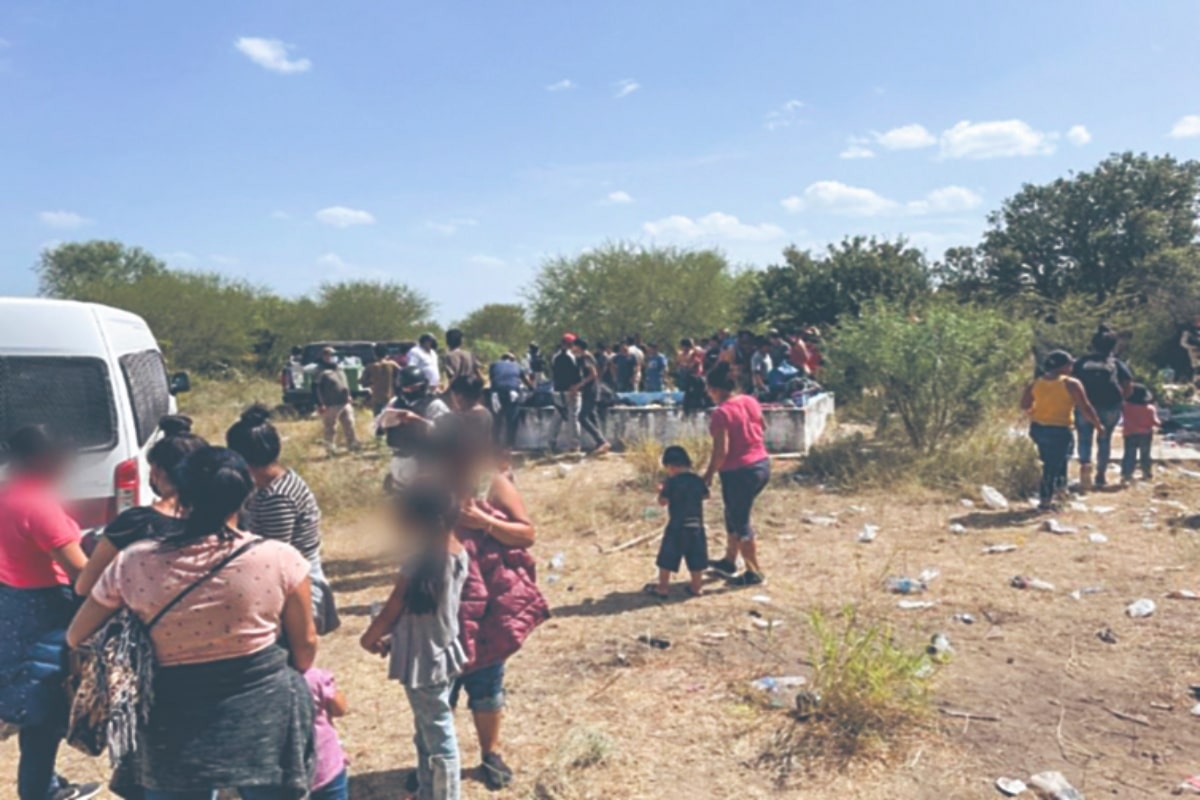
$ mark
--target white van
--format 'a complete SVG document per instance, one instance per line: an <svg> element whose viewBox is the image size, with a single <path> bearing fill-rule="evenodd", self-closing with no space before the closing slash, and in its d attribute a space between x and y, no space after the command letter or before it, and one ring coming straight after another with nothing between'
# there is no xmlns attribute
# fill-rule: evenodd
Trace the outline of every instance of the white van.
<svg viewBox="0 0 1200 800"><path fill-rule="evenodd" d="M45 424L72 437L80 452L65 488L73 515L84 529L101 527L126 508L150 503L152 499L145 456L161 417L175 410L174 394L189 389L185 372L168 378L160 349L145 320L134 314L99 304L43 299L0 298L0 442L17 429L30 424Z"/></svg>

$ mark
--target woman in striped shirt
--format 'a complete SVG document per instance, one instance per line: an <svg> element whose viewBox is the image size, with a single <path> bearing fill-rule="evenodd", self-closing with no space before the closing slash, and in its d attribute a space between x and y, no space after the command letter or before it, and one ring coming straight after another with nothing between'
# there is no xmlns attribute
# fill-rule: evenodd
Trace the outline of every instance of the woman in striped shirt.
<svg viewBox="0 0 1200 800"><path fill-rule="evenodd" d="M247 530L264 538L288 542L310 563L313 611L318 633L325 636L340 625L331 588L323 572L321 561L321 513L315 497L306 482L295 471L280 464L281 442L278 432L270 422L270 412L264 405L256 404L244 412L238 421L226 432L227 445L247 461L256 487L245 507Z"/></svg>

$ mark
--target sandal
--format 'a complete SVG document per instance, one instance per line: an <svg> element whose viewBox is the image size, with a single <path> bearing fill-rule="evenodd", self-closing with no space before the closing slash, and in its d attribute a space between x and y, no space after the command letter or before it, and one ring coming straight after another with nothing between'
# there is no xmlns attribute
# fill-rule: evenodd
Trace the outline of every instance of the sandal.
<svg viewBox="0 0 1200 800"><path fill-rule="evenodd" d="M692 588L691 585L687 585L685 588L686 593L691 597L696 598L702 597L704 594L703 590L697 591Z"/></svg>
<svg viewBox="0 0 1200 800"><path fill-rule="evenodd" d="M649 583L642 588L644 593L660 599L666 599L669 595L669 593L659 593L657 584Z"/></svg>

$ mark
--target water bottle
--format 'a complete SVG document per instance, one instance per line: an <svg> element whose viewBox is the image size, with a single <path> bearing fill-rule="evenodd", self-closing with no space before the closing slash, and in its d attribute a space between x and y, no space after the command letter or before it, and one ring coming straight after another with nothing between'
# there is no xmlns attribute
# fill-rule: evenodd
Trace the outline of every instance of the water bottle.
<svg viewBox="0 0 1200 800"><path fill-rule="evenodd" d="M923 593L927 587L920 581L912 578L904 577L889 577L886 582L887 590L893 593L905 595Z"/></svg>
<svg viewBox="0 0 1200 800"><path fill-rule="evenodd" d="M1040 795L1048 800L1085 800L1083 794L1073 787L1061 773L1054 771L1034 775L1030 780L1030 784L1035 790Z"/></svg>

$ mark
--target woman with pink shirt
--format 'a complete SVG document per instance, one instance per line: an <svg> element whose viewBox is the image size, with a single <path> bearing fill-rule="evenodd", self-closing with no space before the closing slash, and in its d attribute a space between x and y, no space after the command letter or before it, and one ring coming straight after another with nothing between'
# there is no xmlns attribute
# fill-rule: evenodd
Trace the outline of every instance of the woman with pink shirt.
<svg viewBox="0 0 1200 800"><path fill-rule="evenodd" d="M716 405L709 420L713 444L712 455L704 477L705 484L711 486L714 476L720 475L727 540L726 552L722 559L709 563L712 570L728 578L730 586L755 586L765 584L765 577L759 565L751 519L753 505L757 497L767 486L770 476L770 463L764 440L764 421L761 406L754 397L739 393L730 363L720 362L707 374L706 381L709 396ZM740 575L736 574L739 554L747 569Z"/></svg>
<svg viewBox="0 0 1200 800"><path fill-rule="evenodd" d="M218 789L237 788L243 800L297 800L307 796L313 763L314 705L302 673L314 665L317 637L311 612L309 564L291 545L253 536L236 529L238 513L255 485L244 460L231 450L207 446L188 456L172 476L184 518L179 530L162 539L141 541L124 549L102 575L67 631L67 644L77 648L122 608L127 608L148 624L156 662L153 701L148 721L137 727L137 749L114 777L112 791L123 797L143 797L147 800L209 800Z"/></svg>

